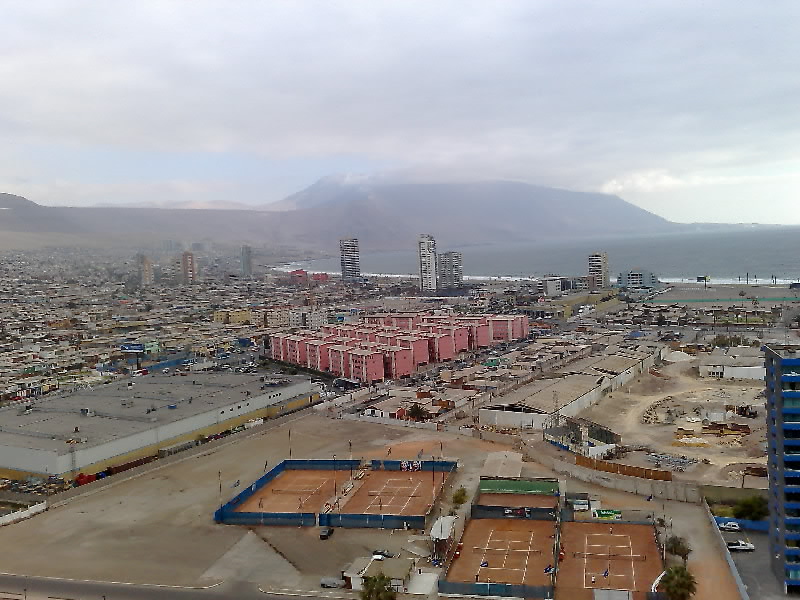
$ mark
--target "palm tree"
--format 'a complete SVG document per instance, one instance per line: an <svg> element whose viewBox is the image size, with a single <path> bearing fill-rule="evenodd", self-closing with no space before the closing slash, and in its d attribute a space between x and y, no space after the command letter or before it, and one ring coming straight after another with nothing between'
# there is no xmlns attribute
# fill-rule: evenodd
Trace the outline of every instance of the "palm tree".
<svg viewBox="0 0 800 600"><path fill-rule="evenodd" d="M697 592L697 586L695 578L685 566L675 566L667 569L666 573L662 579L660 585L664 590L669 600L688 600Z"/></svg>
<svg viewBox="0 0 800 600"><path fill-rule="evenodd" d="M408 416L411 420L416 421L425 421L431 417L430 412L419 404L414 402L408 411Z"/></svg>
<svg viewBox="0 0 800 600"><path fill-rule="evenodd" d="M665 544L665 548L668 553L682 558L685 566L689 555L692 551L691 547L685 538L673 535L666 539Z"/></svg>
<svg viewBox="0 0 800 600"><path fill-rule="evenodd" d="M382 573L375 576L364 576L362 589L359 596L361 600L396 600L396 592L391 586L391 579Z"/></svg>

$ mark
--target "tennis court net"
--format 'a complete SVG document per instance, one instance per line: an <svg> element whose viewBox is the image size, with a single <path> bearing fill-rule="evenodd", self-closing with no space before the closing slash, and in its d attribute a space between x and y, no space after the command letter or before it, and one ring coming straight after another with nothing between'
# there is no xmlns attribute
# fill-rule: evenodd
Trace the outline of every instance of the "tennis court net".
<svg viewBox="0 0 800 600"><path fill-rule="evenodd" d="M321 492L320 488L308 489L276 489L272 488L271 493L277 494L292 495L311 495L320 494Z"/></svg>
<svg viewBox="0 0 800 600"><path fill-rule="evenodd" d="M541 551L533 548L524 548L520 549L508 548L473 547L474 553L493 554L523 553L528 554L541 554Z"/></svg>
<svg viewBox="0 0 800 600"><path fill-rule="evenodd" d="M407 497L418 497L421 495L416 493L417 488L394 488L392 489L370 490L366 493L370 496L379 496L390 497L394 496Z"/></svg>
<svg viewBox="0 0 800 600"><path fill-rule="evenodd" d="M577 558L597 559L606 560L619 560L642 561L646 561L646 555L621 554L613 553L601 553L579 552L574 552L573 556Z"/></svg>

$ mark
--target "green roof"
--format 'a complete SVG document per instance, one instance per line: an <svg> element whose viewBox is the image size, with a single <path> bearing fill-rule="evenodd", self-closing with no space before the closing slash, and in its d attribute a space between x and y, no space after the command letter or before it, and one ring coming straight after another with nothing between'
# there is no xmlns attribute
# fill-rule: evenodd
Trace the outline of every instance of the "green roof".
<svg viewBox="0 0 800 600"><path fill-rule="evenodd" d="M538 480L534 481L524 480L492 479L481 479L480 484L480 492L485 493L541 494L556 495L559 489L557 481L545 480Z"/></svg>

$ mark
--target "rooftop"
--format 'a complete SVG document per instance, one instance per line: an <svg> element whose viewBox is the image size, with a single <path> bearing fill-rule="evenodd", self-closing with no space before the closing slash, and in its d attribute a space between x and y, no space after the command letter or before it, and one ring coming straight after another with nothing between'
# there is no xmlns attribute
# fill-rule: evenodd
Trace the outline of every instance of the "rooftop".
<svg viewBox="0 0 800 600"><path fill-rule="evenodd" d="M167 375L159 373L131 379L125 379L73 392L51 394L29 402L0 408L0 445L54 451L61 455L69 453L75 445L67 442L71 439L86 439L76 447L84 449L191 417L267 394L271 394L308 381L304 376L284 377L281 384L265 386L259 374L221 373L192 373L186 376ZM85 409L95 413L93 417L82 413ZM298 387L296 396L303 391ZM220 414L220 420L227 418Z"/></svg>

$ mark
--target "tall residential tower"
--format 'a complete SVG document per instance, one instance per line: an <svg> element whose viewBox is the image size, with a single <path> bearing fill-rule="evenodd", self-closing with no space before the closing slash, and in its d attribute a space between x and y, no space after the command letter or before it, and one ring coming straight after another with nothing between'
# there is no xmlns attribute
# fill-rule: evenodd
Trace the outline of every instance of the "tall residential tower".
<svg viewBox="0 0 800 600"><path fill-rule="evenodd" d="M787 592L800 592L800 346L766 345L765 349L767 430L767 456L770 520L768 529L770 544L769 553L774 573Z"/></svg>
<svg viewBox="0 0 800 600"><path fill-rule="evenodd" d="M462 254L459 252L450 251L439 254L439 261L438 265L439 275L439 289L453 289L462 287L463 283Z"/></svg>
<svg viewBox="0 0 800 600"><path fill-rule="evenodd" d="M181 271L182 283L187 284L194 284L197 278L197 270L194 253L186 251L181 256Z"/></svg>
<svg viewBox="0 0 800 600"><path fill-rule="evenodd" d="M351 281L361 278L359 243L357 238L346 238L340 240L341 275L343 281Z"/></svg>
<svg viewBox="0 0 800 600"><path fill-rule="evenodd" d="M606 252L598 252L588 256L588 275L594 278L596 287L604 289L610 287L608 256Z"/></svg>
<svg viewBox="0 0 800 600"><path fill-rule="evenodd" d="M438 269L436 247L435 239L430 234L420 234L418 241L419 274L420 284L420 290L425 291L436 291L438 287Z"/></svg>

